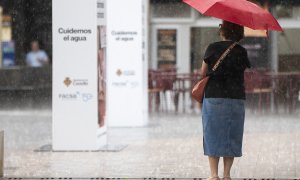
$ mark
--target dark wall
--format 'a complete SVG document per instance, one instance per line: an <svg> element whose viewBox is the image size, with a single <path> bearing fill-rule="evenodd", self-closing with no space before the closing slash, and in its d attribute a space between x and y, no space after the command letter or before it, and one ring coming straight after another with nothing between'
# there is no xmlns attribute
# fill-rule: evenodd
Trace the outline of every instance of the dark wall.
<svg viewBox="0 0 300 180"><path fill-rule="evenodd" d="M298 0L268 0L271 4L276 5L276 4L285 5L300 5L300 1Z"/></svg>

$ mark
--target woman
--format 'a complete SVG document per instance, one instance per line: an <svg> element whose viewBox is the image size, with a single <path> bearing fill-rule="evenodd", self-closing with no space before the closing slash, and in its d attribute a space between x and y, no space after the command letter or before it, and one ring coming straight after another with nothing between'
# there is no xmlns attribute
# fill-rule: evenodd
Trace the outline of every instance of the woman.
<svg viewBox="0 0 300 180"><path fill-rule="evenodd" d="M218 172L218 165L220 157L223 157L224 165L224 170L223 179L230 180L230 171L235 157L242 157L242 144L244 127L245 109L244 104L245 99L244 78L244 72L246 68L250 68L250 64L247 55L246 49L237 44L227 55L217 69L213 73L212 69L216 62L224 52L230 46L235 42L238 42L244 38L244 29L242 26L225 21L220 25L219 34L222 40L209 45L205 53L201 71L201 75L209 75L210 77L205 90L205 96L203 102L202 109L203 141L204 155L208 156L211 173L209 178L210 180L219 179Z"/></svg>

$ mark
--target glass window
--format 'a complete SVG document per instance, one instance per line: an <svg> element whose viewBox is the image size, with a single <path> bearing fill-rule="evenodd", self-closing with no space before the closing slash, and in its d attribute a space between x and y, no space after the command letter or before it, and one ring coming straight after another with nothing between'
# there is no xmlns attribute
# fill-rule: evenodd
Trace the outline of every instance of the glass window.
<svg viewBox="0 0 300 180"><path fill-rule="evenodd" d="M300 71L300 45L299 43L300 39L299 35L300 31L300 29L285 29L284 33L280 33L279 36L278 41L279 61L279 71L285 72L294 71Z"/></svg>
<svg viewBox="0 0 300 180"><path fill-rule="evenodd" d="M201 67L204 54L209 44L213 42L221 40L219 39L218 30L220 28L208 27L194 27L192 28L191 29L191 70L192 72L197 71L199 71L200 67Z"/></svg>
<svg viewBox="0 0 300 180"><path fill-rule="evenodd" d="M293 10L292 12L293 7L292 6L288 6L278 5L275 9L277 17L280 18L292 18L293 14Z"/></svg>
<svg viewBox="0 0 300 180"><path fill-rule="evenodd" d="M160 2L158 3L152 3L151 6L151 14L153 18L190 18L191 16L191 7L181 2L177 3L171 2L166 2L164 3Z"/></svg>
<svg viewBox="0 0 300 180"><path fill-rule="evenodd" d="M175 29L159 29L157 32L158 47L157 51L158 65L159 68L172 68L176 65L177 51L176 53L177 43L177 30Z"/></svg>
<svg viewBox="0 0 300 180"><path fill-rule="evenodd" d="M277 17L280 18L287 18L300 19L300 6L284 5L277 5L275 9Z"/></svg>
<svg viewBox="0 0 300 180"><path fill-rule="evenodd" d="M300 39L299 35L300 31L299 29L285 29L285 31L284 32L279 34L278 44L279 48L278 47L279 53L280 55L289 54L296 54L300 55L300 42L299 44Z"/></svg>
<svg viewBox="0 0 300 180"><path fill-rule="evenodd" d="M300 6L294 6L293 9L293 18L298 19L300 19Z"/></svg>

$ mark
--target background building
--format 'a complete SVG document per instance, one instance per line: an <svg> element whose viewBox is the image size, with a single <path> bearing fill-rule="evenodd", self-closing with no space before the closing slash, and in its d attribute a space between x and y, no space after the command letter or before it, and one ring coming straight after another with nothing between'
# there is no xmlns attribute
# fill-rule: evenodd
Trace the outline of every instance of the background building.
<svg viewBox="0 0 300 180"><path fill-rule="evenodd" d="M177 67L179 72L190 72L198 69L202 61L201 59L206 46L211 42L218 40L217 31L220 20L215 19L203 16L185 4L180 0L150 0L150 43L150 57L149 67L153 69L169 67ZM29 44L32 39L38 39L41 43L43 49L52 57L52 0L0 0L0 5L3 10L3 26L5 37L11 37L8 40L15 42L15 59L16 65L24 65L24 57L29 48ZM278 33L278 50L279 60L278 65L279 71L289 71L300 70L298 66L300 55L300 47L298 34L300 29L300 2L296 0L258 0L254 2L267 8L272 9L273 13L279 20L285 31L284 33ZM263 48L255 50L248 45L253 56L267 57L265 55L268 51L268 39L255 37L247 44L258 44ZM270 57L269 60L263 59L256 62L255 66L268 69L271 63ZM261 51L259 55L255 51Z"/></svg>
<svg viewBox="0 0 300 180"><path fill-rule="evenodd" d="M2 23L0 27L0 46L0 77L0 97L3 91L6 98L7 92L14 94L18 91L37 89L47 88L47 96L51 96L52 76L52 70L50 66L34 69L29 67L25 67L25 56L29 49L30 40L37 39L41 42L41 48L45 50L49 56L51 65L52 55L52 0L0 0L0 10L2 9L0 16ZM206 48L211 42L220 40L217 33L220 20L204 16L182 2L182 0L149 0L150 4L149 11L149 39L148 43L149 57L149 69L155 69L176 68L178 73L188 73L198 71L202 63L203 54ZM285 72L300 71L300 1L294 0L251 0L263 7L271 10L275 17L277 17L284 30L284 33L271 32L269 38L265 38L266 32L246 30L246 37L243 44L247 49L254 68L275 71ZM13 68L3 66L2 59L2 55L13 59ZM24 95L28 98L28 93ZM36 96L35 92L32 96Z"/></svg>
<svg viewBox="0 0 300 180"><path fill-rule="evenodd" d="M151 26L151 40L150 45L151 51L151 60L149 65L152 69L169 67L173 67L177 68L178 72L192 72L198 70L201 65L204 51L208 44L219 39L217 35L218 26L221 21L217 19L203 16L199 13L185 4L180 0L151 0L150 22ZM299 1L273 1L262 0L258 1L252 1L272 11L274 16L278 18L280 23L285 31L282 33L276 33L277 38L265 38L265 33L257 31L251 31L247 30L246 37L243 43L247 49L253 65L255 68L262 69L273 70L273 66L278 67L277 70L282 71L295 71L300 70L300 47L299 43L300 23L300 5ZM275 53L278 54L279 60L278 62L270 55ZM272 42L278 44L278 51L271 46ZM169 41L168 45L162 44L162 40Z"/></svg>

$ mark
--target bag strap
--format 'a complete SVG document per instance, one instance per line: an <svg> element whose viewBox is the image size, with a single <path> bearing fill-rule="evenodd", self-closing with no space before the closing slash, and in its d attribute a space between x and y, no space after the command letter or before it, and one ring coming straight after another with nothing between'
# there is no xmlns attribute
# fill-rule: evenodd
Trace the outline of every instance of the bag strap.
<svg viewBox="0 0 300 180"><path fill-rule="evenodd" d="M219 66L220 64L224 59L230 52L238 43L239 42L235 42L230 46L226 49L226 50L220 57L212 69L213 71L217 71L216 70Z"/></svg>

